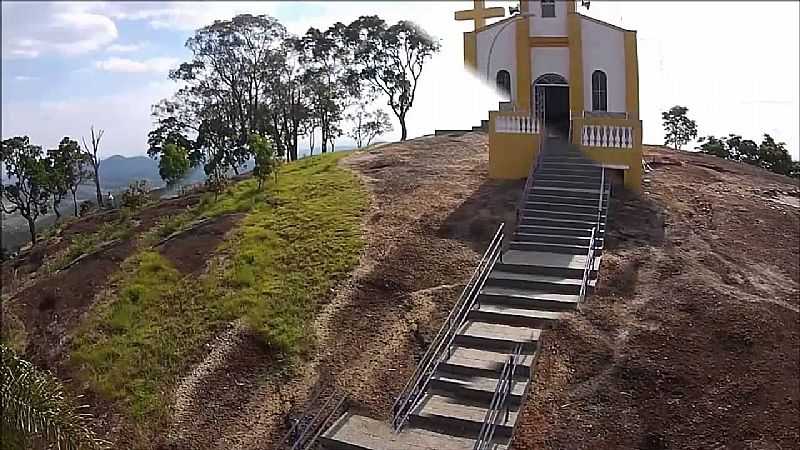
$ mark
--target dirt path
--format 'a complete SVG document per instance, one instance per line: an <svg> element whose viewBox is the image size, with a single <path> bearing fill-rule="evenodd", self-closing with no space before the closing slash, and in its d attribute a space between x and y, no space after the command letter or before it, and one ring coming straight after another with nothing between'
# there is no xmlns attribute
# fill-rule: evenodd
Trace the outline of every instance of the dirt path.
<svg viewBox="0 0 800 450"><path fill-rule="evenodd" d="M450 308L500 221L512 219L522 182L499 182L487 180L487 142L484 134L470 134L460 137L426 137L351 155L342 162L361 176L372 195L371 210L364 221L365 250L351 278L322 302L316 324L318 350L292 372L266 378L273 362L249 341L237 327L215 344L207 359L180 385L192 407L182 407L163 447L167 448L218 449L243 449L262 448L276 442L285 431L288 417L299 413L314 391L347 393L354 407L376 417L387 417L393 399L410 375L415 361L425 349L439 323Z"/></svg>
<svg viewBox="0 0 800 450"><path fill-rule="evenodd" d="M517 429L516 449L594 449L598 448L663 449L783 449L800 447L800 354L800 290L800 211L781 198L798 198L798 186L785 178L745 165L705 156L651 149L647 157L654 168L641 198L615 195L598 290L577 314L563 321L558 328L545 334L535 385Z"/></svg>

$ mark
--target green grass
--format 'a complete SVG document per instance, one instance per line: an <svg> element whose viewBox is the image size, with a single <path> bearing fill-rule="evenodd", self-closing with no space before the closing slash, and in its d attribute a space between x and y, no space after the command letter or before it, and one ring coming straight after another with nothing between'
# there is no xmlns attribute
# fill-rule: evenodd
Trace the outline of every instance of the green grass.
<svg viewBox="0 0 800 450"><path fill-rule="evenodd" d="M260 192L254 180L247 180L232 186L216 202L205 200L193 212L194 216L214 216L230 212L248 213L231 239L223 243L219 251L227 256L218 262L213 259L206 275L184 277L155 251L144 251L128 259L119 275L117 296L96 309L77 334L72 355L83 377L101 394L122 404L140 426L164 418L169 400L163 396L186 367L187 361L223 325L239 319L258 333L269 347L285 361L292 361L306 353L314 344L310 328L319 300L327 296L336 282L346 276L356 263L362 246L360 223L368 199L355 175L336 165L343 153L305 159L282 167L277 184L272 182ZM184 225L189 218L179 218L176 225L164 226L163 231Z"/></svg>
<svg viewBox="0 0 800 450"><path fill-rule="evenodd" d="M111 222L104 223L99 226L96 231L89 233L76 234L71 239L67 249L48 267L52 270L59 270L81 255L94 252L104 243L116 239L126 239L131 237L133 233L130 220L130 212L123 209L119 218Z"/></svg>

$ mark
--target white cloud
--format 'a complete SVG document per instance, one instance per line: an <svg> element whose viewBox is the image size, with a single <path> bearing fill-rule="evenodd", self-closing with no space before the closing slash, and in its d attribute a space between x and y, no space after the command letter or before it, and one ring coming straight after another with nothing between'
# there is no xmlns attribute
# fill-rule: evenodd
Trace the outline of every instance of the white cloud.
<svg viewBox="0 0 800 450"><path fill-rule="evenodd" d="M18 75L13 78L17 81L23 82L27 81L31 81L38 80L38 77L22 75Z"/></svg>
<svg viewBox="0 0 800 450"><path fill-rule="evenodd" d="M63 3L14 3L2 2L2 50L4 58L34 58L51 53L70 56L86 53L107 45L117 38L118 32L114 22L108 17L74 8L73 4Z"/></svg>
<svg viewBox="0 0 800 450"><path fill-rule="evenodd" d="M177 65L179 60L175 58L164 57L154 58L143 60L135 60L124 58L113 57L95 62L95 68L104 71L122 73L136 73L159 72L166 73Z"/></svg>
<svg viewBox="0 0 800 450"><path fill-rule="evenodd" d="M177 85L169 80L156 83L149 83L131 91L112 95L97 97L81 97L52 101L2 102L2 122L3 138L18 135L28 135L35 144L50 148L56 146L63 136L79 137L88 134L90 124L105 130L101 151L103 158L116 154L131 155L141 155L147 151L147 132L152 128L151 105L163 98L171 96Z"/></svg>
<svg viewBox="0 0 800 450"><path fill-rule="evenodd" d="M124 44L113 44L106 48L106 52L117 53L130 53L139 51L146 47L147 43L141 42L140 43Z"/></svg>
<svg viewBox="0 0 800 450"><path fill-rule="evenodd" d="M262 14L274 13L276 9L276 2L190 2L172 1L170 2L110 2L98 4L93 4L92 10L103 13L116 20L145 21L154 28L190 31L212 23L214 20L227 19L241 13Z"/></svg>

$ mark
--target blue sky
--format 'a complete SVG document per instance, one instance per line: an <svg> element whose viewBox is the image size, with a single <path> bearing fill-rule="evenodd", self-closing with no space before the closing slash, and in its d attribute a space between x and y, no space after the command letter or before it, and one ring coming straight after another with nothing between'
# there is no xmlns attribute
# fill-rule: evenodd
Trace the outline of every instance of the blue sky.
<svg viewBox="0 0 800 450"><path fill-rule="evenodd" d="M90 124L106 129L104 156L144 154L147 133L151 127L150 105L174 91L175 85L167 79L167 70L190 57L182 45L195 28L245 12L275 15L292 33L303 33L309 26L326 27L336 21L348 22L363 14L377 14L390 21L412 19L442 41L442 51L425 67L416 103L408 120L411 137L432 132L436 128L466 128L479 123L496 104L498 96L463 70L461 32L471 30L471 24L453 21L453 11L471 8L471 2L80 2L2 2L2 137L27 133L37 145L54 146L63 135L78 136L87 132ZM661 143L660 112L677 103L689 106L702 134L726 134L732 131L757 140L764 131L788 143L793 156L798 159L798 64L798 19L800 8L797 2L593 2L587 14L638 31L642 113L646 143ZM514 2L487 2L504 6ZM399 136L398 129L388 139Z"/></svg>

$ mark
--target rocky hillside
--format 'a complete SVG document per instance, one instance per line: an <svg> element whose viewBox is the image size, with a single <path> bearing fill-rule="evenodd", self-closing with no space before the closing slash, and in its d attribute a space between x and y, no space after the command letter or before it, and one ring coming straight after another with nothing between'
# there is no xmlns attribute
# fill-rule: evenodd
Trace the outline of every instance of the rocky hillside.
<svg viewBox="0 0 800 450"><path fill-rule="evenodd" d="M537 367L536 385L525 407L514 448L591 449L603 448L648 449L786 449L800 446L800 290L800 195L796 181L746 165L703 155L649 147L645 157L652 170L646 176L642 196L614 193L598 288L579 311L546 334Z"/></svg>

